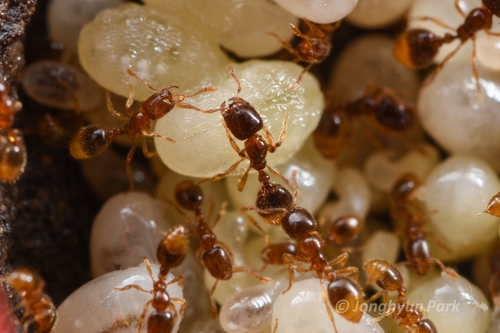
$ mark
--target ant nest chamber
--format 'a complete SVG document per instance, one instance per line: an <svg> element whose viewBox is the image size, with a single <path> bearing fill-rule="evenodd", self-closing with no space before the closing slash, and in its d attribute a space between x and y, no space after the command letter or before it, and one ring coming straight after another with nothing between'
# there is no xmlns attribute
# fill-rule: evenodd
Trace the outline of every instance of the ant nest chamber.
<svg viewBox="0 0 500 333"><path fill-rule="evenodd" d="M0 8L0 274L3 287L0 294L0 332L10 333L141 333L192 333L397 332L440 333L455 332L500 333L500 158L500 116L495 115L500 109L500 0L232 0L23 0L6 2Z"/></svg>

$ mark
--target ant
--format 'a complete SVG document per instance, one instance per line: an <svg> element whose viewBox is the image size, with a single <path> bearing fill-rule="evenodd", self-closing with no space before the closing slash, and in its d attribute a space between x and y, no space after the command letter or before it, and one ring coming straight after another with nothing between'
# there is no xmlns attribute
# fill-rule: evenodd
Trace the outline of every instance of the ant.
<svg viewBox="0 0 500 333"><path fill-rule="evenodd" d="M136 149L135 142L136 137L142 137L142 148L144 155L148 158L155 156L157 152L149 152L146 141L146 137L151 137L163 139L174 143L175 140L151 131L153 122L163 117L175 107L197 109L191 105L183 102L185 98L192 97L202 93L215 91L216 87L205 87L189 95L177 94L172 94L170 89L179 88L173 84L165 87L160 90L155 89L131 70L127 68L127 73L141 82L148 88L154 92L151 96L141 102L139 106L139 111L134 112L130 108L133 102L134 93L131 85L129 85L130 93L126 105L126 109L128 116L123 115L115 110L112 104L109 93L107 91L107 107L112 116L118 119L125 121L124 128L117 128L105 129L98 125L89 125L80 129L71 142L70 147L70 153L76 159L83 159L95 157L105 151L113 140L118 137L124 135L128 135L133 142L126 159L126 170L130 183L130 191L134 190L131 166L130 164Z"/></svg>
<svg viewBox="0 0 500 333"><path fill-rule="evenodd" d="M9 94L9 90L7 85L4 81L0 79L0 182L15 182L24 171L26 165L27 159L26 149L23 137L20 131L17 129L12 128L14 120L14 114L21 109L22 105L20 102L12 98Z"/></svg>
<svg viewBox="0 0 500 333"><path fill-rule="evenodd" d="M418 182L417 177L412 173L402 175L395 183L390 193L391 211L391 215L395 220L404 222L406 227L403 232L404 236L404 250L407 261L407 263L414 272L420 275L426 275L432 262L437 263L442 269L446 273L454 277L458 276L452 269L445 267L441 261L435 258L431 258L428 244L426 238L428 234L433 235L425 230L426 222L424 217L426 213L422 213L422 207L415 197ZM438 244L446 248L445 244L443 244L435 237Z"/></svg>
<svg viewBox="0 0 500 333"><path fill-rule="evenodd" d="M443 37L437 36L428 30L424 29L412 29L401 34L398 38L395 45L395 54L397 59L403 64L411 68L420 69L427 67L431 65L435 56L443 44L448 44L458 39L460 43L457 48L450 52L438 66L433 73L432 78L441 70L447 61L451 59L466 41L471 40L473 44L473 50L471 59L473 74L476 81L476 87L479 95L481 95L481 90L479 82L479 75L477 67L476 52L476 33L483 30L488 34L494 36L500 36L500 33L495 33L491 31L493 22L493 16L500 17L500 1L496 0L482 0L482 6L473 9L467 14L459 7L459 0L454 0L455 8L464 19L464 23L457 28L454 28L439 20L431 17L418 17L414 19L429 20L439 25L456 33L457 34L446 33Z"/></svg>
<svg viewBox="0 0 500 333"><path fill-rule="evenodd" d="M216 235L212 230L224 213L224 204L211 227L204 219L201 210L204 195L200 186L189 180L184 180L176 185L174 191L176 203L180 214L189 220L189 219L178 207L193 213L196 221L196 228L200 244L200 248L197 251L197 255L200 260L208 271L216 280L210 291L210 295L212 307L212 317L215 318L217 314L217 310L215 300L213 296L217 285L220 280L229 280L234 273L246 272L262 282L271 282L268 278L262 277L258 275L251 269L244 267L234 267L232 260L232 254L225 244L218 241Z"/></svg>
<svg viewBox="0 0 500 333"><path fill-rule="evenodd" d="M395 307L391 307L388 311L381 316L373 320L378 321L390 314L394 320L399 321L399 327L411 333L437 333L437 330L431 320L427 319L423 319L424 313L423 309L413 304L409 304L406 296L407 290L404 286L404 282L400 272L395 266L383 260L374 259L365 263L364 268L369 275L371 280L375 282L382 290L373 295L369 301L376 299L382 294L384 295L384 302L388 305L388 292L396 290L398 294Z"/></svg>
<svg viewBox="0 0 500 333"><path fill-rule="evenodd" d="M264 124L262 118L251 104L238 96L242 89L240 82L233 67L228 66L229 73L235 81L237 85L237 92L236 96L229 99L229 104L226 108L225 100L218 109L202 111L194 107L192 107L202 112L207 113L221 112L223 119L222 123L225 129L228 138L233 149L237 152L241 159L228 168L224 173L218 174L211 178L204 179L197 184L199 184L205 181L222 179L235 170L241 162L248 159L250 162L248 167L243 176L238 179L238 187L239 191L243 190L247 180L248 174L251 169L258 171L264 170L266 167L274 174L283 180L288 183L285 177L277 170L267 164L266 157L268 152L273 153L284 142L286 135L287 121L289 116L287 112L283 121L283 129L280 135L280 140L276 143L268 128ZM244 141L244 148L240 149L233 136L240 140ZM262 128L266 132L267 141L258 133Z"/></svg>
<svg viewBox="0 0 500 333"><path fill-rule="evenodd" d="M500 217L500 192L499 192L493 196L490 200L485 209L483 212L484 212L491 215L496 217Z"/></svg>
<svg viewBox="0 0 500 333"><path fill-rule="evenodd" d="M268 32L268 34L276 38L284 47L287 51L296 56L297 60L308 63L308 65L303 69L295 83L289 88L292 90L296 89L301 83L303 75L315 64L321 63L329 55L331 48L330 37L331 33L339 27L341 20L333 25L315 25L306 19L302 19L309 28L308 34L303 33L294 25L290 23L290 29L296 36L303 39L295 49L289 42L288 42L281 39L276 33Z"/></svg>
<svg viewBox="0 0 500 333"><path fill-rule="evenodd" d="M345 140L352 135L352 120L356 119L362 116L369 117L377 126L390 133L401 134L406 133L412 129L416 122L415 107L412 103L405 101L392 90L385 87L367 87L363 95L355 100L344 102L339 102L333 101L328 103L317 127L313 134L313 138L316 146L322 155L327 158L333 159L337 158L343 148Z"/></svg>
<svg viewBox="0 0 500 333"><path fill-rule="evenodd" d="M34 271L25 267L21 267L16 269L7 276L0 280L7 283L19 295L20 301L20 305L13 310L14 312L24 307L24 312L19 321L23 327L23 332L27 332L30 325L35 324L34 332L39 333L50 333L55 325L56 321L56 310L54 305L50 298L43 292L45 285L45 281Z"/></svg>
<svg viewBox="0 0 500 333"><path fill-rule="evenodd" d="M160 264L160 269L157 280L154 279L152 269L149 262L145 257L144 261L147 271L153 282L153 290L148 291L137 285L128 285L122 288L114 288L115 290L122 291L133 289L152 294L153 298L144 305L143 311L139 321L137 333L141 332L149 304L153 307L154 311L149 315L147 323L147 333L158 333L160 332L171 333L177 321L177 311L173 302L180 303L181 307L179 314L182 319L186 304L185 300L180 298L171 298L166 288L171 284L178 283L179 287L182 288L181 282L185 276L180 275L167 282L167 277L170 270L179 266L183 261L188 250L188 238L189 232L181 225L168 232L160 243L157 249L157 258Z"/></svg>

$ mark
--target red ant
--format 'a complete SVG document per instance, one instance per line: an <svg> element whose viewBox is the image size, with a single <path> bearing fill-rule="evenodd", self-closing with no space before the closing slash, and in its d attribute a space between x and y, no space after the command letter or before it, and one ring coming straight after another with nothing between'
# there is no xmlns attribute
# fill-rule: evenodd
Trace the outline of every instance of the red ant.
<svg viewBox="0 0 500 333"><path fill-rule="evenodd" d="M145 138L150 137L158 138L174 142L175 140L151 131L153 122L163 117L175 107L197 109L191 105L183 102L185 98L192 97L205 92L211 92L217 89L213 87L205 87L189 95L177 94L172 94L171 89L179 87L173 85L167 86L159 90L155 89L129 69L127 69L127 73L135 78L145 85L154 92L151 96L140 102L139 111L133 112L130 108L133 102L134 92L129 84L130 92L126 105L127 116L115 111L111 102L109 92L107 92L107 103L108 109L112 116L121 120L125 121L124 128L117 128L105 129L98 125L89 125L80 129L71 142L70 147L70 151L72 156L77 159L83 159L95 157L105 151L113 140L117 137L124 135L128 135L133 142L126 159L126 169L130 184L130 190L132 190L134 185L132 176L131 163L136 147L135 142L136 137L142 137L142 148L144 155L148 158L155 156L157 152L149 152Z"/></svg>
<svg viewBox="0 0 500 333"><path fill-rule="evenodd" d="M420 275L425 275L429 269L430 263L435 262L441 267L443 271L452 276L457 278L457 274L452 269L445 267L441 261L435 258L431 258L428 244L426 239L428 234L433 235L425 230L426 222L424 213L420 203L415 198L415 191L418 185L418 180L414 174L405 174L399 178L393 186L390 194L391 208L391 214L394 219L405 223L404 236L404 251L408 262L407 263L414 272ZM446 246L437 239L438 244L446 248Z"/></svg>
<svg viewBox="0 0 500 333"><path fill-rule="evenodd" d="M17 180L24 171L27 160L26 147L21 132L17 129L12 128L14 120L14 114L20 110L22 106L20 102L12 98L9 94L9 90L6 83L0 79L0 182L13 182Z"/></svg>
<svg viewBox="0 0 500 333"><path fill-rule="evenodd" d="M160 264L160 269L157 280L154 279L152 269L147 259L144 259L144 263L153 283L153 290L148 291L137 285L128 285L122 288L115 288L115 290L122 291L133 289L152 294L153 298L144 305L142 314L139 320L137 333L141 332L149 304L153 307L154 311L149 315L147 323L147 333L171 333L177 321L177 311L173 302L180 303L181 307L179 314L182 319L186 304L185 300L180 298L171 298L166 288L171 284L178 283L179 287L182 288L181 282L185 276L180 275L168 282L166 280L170 270L179 266L183 261L188 250L188 238L189 232L181 225L167 233L159 245L157 251L157 258Z"/></svg>
<svg viewBox="0 0 500 333"><path fill-rule="evenodd" d="M289 42L283 40L276 34L272 32L267 33L281 42L285 49L292 54L296 56L297 60L309 63L300 74L297 80L290 88L292 90L296 89L301 83L303 75L314 65L323 62L329 54L331 49L330 36L333 31L337 29L341 22L341 20L334 25L321 25L317 26L306 19L302 19L309 28L308 34L304 34L294 25L290 23L290 28L295 35L303 39L295 49Z"/></svg>
<svg viewBox="0 0 500 333"><path fill-rule="evenodd" d="M344 146L344 143L348 137L352 135L352 120L356 119L362 116L368 117L379 127L388 132L397 134L406 133L414 126L416 119L414 105L404 100L393 91L388 88L382 87L368 87L365 91L364 95L352 101L346 102L331 102L327 105L318 125L313 134L313 138L316 146L320 152L324 157L333 159L337 158Z"/></svg>
<svg viewBox="0 0 500 333"><path fill-rule="evenodd" d="M197 252L198 257L210 274L216 280L210 291L210 295L212 306L212 317L215 318L217 314L217 310L214 295L215 290L219 280L229 280L234 273L247 272L257 279L262 282L269 282L269 279L259 276L251 269L244 267L234 267L232 260L232 254L226 245L218 241L216 236L212 230L215 226L224 212L224 205L215 220L212 226L205 222L201 210L203 200L204 196L201 187L188 179L177 184L174 190L176 202L183 209L194 213L200 246ZM185 216L180 210L181 215Z"/></svg>
<svg viewBox="0 0 500 333"><path fill-rule="evenodd" d="M224 173L218 174L213 177L202 180L198 184L210 180L219 180L236 170L240 163L247 159L251 162L242 177L238 179L238 190L242 191L246 183L249 171L252 169L259 171L263 170L267 167L271 172L286 182L288 182L284 176L277 170L267 164L266 157L268 152L273 153L285 141L288 116L286 113L283 123L283 129L281 133L279 142L275 142L273 137L268 128L263 124L263 120L259 114L250 103L238 96L242 89L241 84L237 77L233 67L228 66L229 73L235 81L238 87L236 96L229 99L230 104L226 107L225 100L218 109L201 111L207 113L221 112L223 119L222 123L225 129L228 138L233 149L237 152L241 159L228 168ZM244 140L244 148L240 149L233 136L240 140ZM256 133L262 129L266 132L267 143L262 136ZM200 111L199 109L192 107Z"/></svg>
<svg viewBox="0 0 500 333"><path fill-rule="evenodd" d="M19 321L23 327L23 332L27 332L30 325L35 324L34 332L39 333L50 333L55 325L56 321L56 310L54 305L50 298L43 292L45 285L45 281L34 271L28 268L22 267L16 269L6 277L2 278L1 281L5 282L19 295L20 301L19 307L14 309L14 312L24 307L24 312Z"/></svg>
<svg viewBox="0 0 500 333"><path fill-rule="evenodd" d="M500 217L500 192L496 194L490 199L490 200L487 206L483 212L484 212L491 215L496 217Z"/></svg>
<svg viewBox="0 0 500 333"><path fill-rule="evenodd" d="M458 39L460 43L457 48L450 52L437 67L433 74L433 77L440 71L448 60L452 58L465 42L471 39L473 44L472 63L473 74L476 81L477 94L481 94L476 56L476 33L483 30L489 35L500 36L500 33L495 33L491 31L493 22L493 16L500 17L500 1L496 0L482 0L482 6L473 9L467 14L459 7L459 0L454 0L455 8L464 19L464 23L457 28L454 28L439 20L431 17L418 17L414 19L429 20L439 25L456 33L456 34L445 33L444 37L437 36L428 30L424 29L412 29L401 34L398 38L395 45L395 54L397 59L403 64L412 68L419 69L427 67L431 65L435 56L443 44L448 44Z"/></svg>
<svg viewBox="0 0 500 333"><path fill-rule="evenodd" d="M392 308L381 316L373 320L378 321L388 315L392 314L392 318L399 322L399 327L411 333L438 333L431 320L427 319L423 319L424 314L424 310L417 306L409 304L406 296L407 290L404 286L404 281L398 269L393 265L383 260L379 260L375 259L365 263L364 267L369 275L371 280L375 282L382 290L376 293L369 301L376 299L382 294L384 295L384 302L388 305L388 292L397 290L398 294L396 302L396 306Z"/></svg>

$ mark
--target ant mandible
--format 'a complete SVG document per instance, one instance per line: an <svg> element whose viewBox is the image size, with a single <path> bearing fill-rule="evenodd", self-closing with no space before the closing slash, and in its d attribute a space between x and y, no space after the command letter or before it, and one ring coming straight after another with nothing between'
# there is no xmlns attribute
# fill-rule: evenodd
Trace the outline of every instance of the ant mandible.
<svg viewBox="0 0 500 333"><path fill-rule="evenodd" d="M294 25L290 23L290 28L295 35L303 39L295 49L289 42L288 42L281 39L276 33L268 32L268 34L276 38L284 47L287 51L296 56L297 60L308 63L308 65L303 69L295 83L289 88L292 90L296 89L301 83L303 75L314 65L323 62L329 54L331 49L330 36L333 31L337 29L341 22L340 20L333 25L319 25L319 27L306 19L302 19L309 28L308 34L303 33Z"/></svg>
<svg viewBox="0 0 500 333"><path fill-rule="evenodd" d="M375 259L365 263L364 267L370 278L370 280L375 282L382 290L373 295L368 301L374 300L383 294L384 296L384 301L388 306L388 292L393 291L397 291L398 295L396 301L396 306L392 307L380 317L374 319L374 321L378 321L387 316L392 314L392 318L399 322L399 327L411 333L438 333L431 320L427 319L423 319L424 313L423 309L413 304L409 304L406 296L407 290L404 286L404 282L400 272L395 266L383 260Z"/></svg>
<svg viewBox="0 0 500 333"><path fill-rule="evenodd" d="M12 128L14 120L15 113L20 110L22 106L20 102L12 98L9 94L9 90L6 83L0 79L0 182L15 182L24 171L27 160L26 147L21 132L17 129Z"/></svg>
<svg viewBox="0 0 500 333"><path fill-rule="evenodd" d="M174 142L176 142L170 138L151 131L153 122L163 117L175 107L191 109L196 109L195 107L183 102L185 98L192 97L202 93L215 91L216 87L205 87L189 95L179 94L172 94L171 89L179 87L173 85L167 86L159 90L155 89L131 70L127 68L127 73L141 82L154 92L151 96L140 102L139 111L134 112L130 108L133 102L134 93L132 88L129 84L130 93L126 105L127 116L122 114L115 110L111 102L109 92L107 92L107 107L112 116L118 119L125 121L124 128L115 128L105 129L98 125L89 125L80 129L71 142L70 147L70 153L76 159L84 159L94 157L104 152L115 138L124 135L129 136L133 143L127 155L126 162L126 170L130 183L130 191L132 191L134 184L132 176L131 163L136 147L135 140L138 136L142 138L142 148L144 155L148 158L155 156L157 152L149 152L145 137L151 137L158 138Z"/></svg>
<svg viewBox="0 0 500 333"><path fill-rule="evenodd" d="M479 81L479 73L477 68L476 49L476 33L483 30L489 35L500 36L500 33L492 32L493 16L500 17L500 0L482 0L482 6L472 9L467 15L460 7L459 0L454 0L455 8L464 19L464 23L457 28L454 28L435 18L429 17L417 17L414 19L428 20L437 24L456 33L457 34L446 33L443 37L437 36L428 30L424 29L412 29L401 34L398 38L395 45L395 54L397 59L403 64L411 68L418 69L424 68L431 65L435 56L443 44L448 44L458 39L461 43L452 51L451 51L437 67L432 75L431 80L458 51L464 43L470 39L473 44L473 51L471 57L473 74L476 81L476 89L481 96L481 89Z"/></svg>
<svg viewBox="0 0 500 333"><path fill-rule="evenodd" d="M402 134L407 133L413 128L416 119L415 112L415 108L413 104L404 100L392 90L388 88L371 86L366 88L364 94L360 97L354 100L346 102L339 102L333 101L327 104L319 123L313 134L313 138L316 146L320 152L324 157L334 159L338 157L345 145L345 141L352 135L352 121L363 116L368 118L378 127L389 133Z"/></svg>
<svg viewBox="0 0 500 333"><path fill-rule="evenodd" d="M177 204L176 207L181 215L190 221L190 220L178 207L193 213L196 221L196 226L200 247L197 252L198 257L212 277L216 279L215 283L210 290L210 295L212 306L212 317L215 318L217 314L217 310L215 300L213 296L217 285L220 280L231 280L233 273L246 272L262 282L269 282L269 279L258 275L251 269L244 267L234 267L232 260L232 254L225 244L218 241L216 235L212 230L224 213L224 205L216 218L212 226L205 222L201 209L204 196L200 186L189 180L185 180L177 184L174 190L175 198Z"/></svg>
<svg viewBox="0 0 500 333"><path fill-rule="evenodd" d="M204 179L197 184L207 181L222 179L235 170L241 162L248 159L250 162L248 167L242 177L238 179L238 187L239 191L243 190L246 183L249 171L252 169L259 171L263 170L267 167L271 172L283 180L288 183L285 177L277 170L267 164L266 156L268 152L273 153L285 141L288 116L287 112L283 121L283 129L280 135L280 140L276 143L268 128L264 124L262 118L252 105L242 98L238 96L242 89L241 83L237 77L233 67L228 66L228 71L237 84L237 92L236 96L229 99L229 105L224 101L219 108L213 110L199 111L207 113L221 112L223 119L222 123L225 129L228 138L233 149L237 152L241 159L228 168L224 173L218 174L211 178ZM240 140L244 141L244 148L240 149L233 136ZM262 136L256 133L262 129L266 132L267 143Z"/></svg>
<svg viewBox="0 0 500 333"><path fill-rule="evenodd" d="M45 281L34 271L25 267L21 267L16 269L7 276L0 280L7 283L19 295L20 303L13 311L23 308L25 310L19 321L23 327L23 332L27 332L30 325L35 324L34 332L39 333L50 333L55 325L56 321L56 310L54 305L50 298L43 292L45 285Z"/></svg>
<svg viewBox="0 0 500 333"><path fill-rule="evenodd" d="M160 264L160 269L157 280L154 279L152 269L147 259L144 259L145 266L150 277L153 282L153 289L149 291L144 289L140 286L135 284L126 286L121 288L114 288L115 290L122 291L133 289L152 294L153 298L145 304L139 321L137 333L141 332L149 304L153 307L154 311L149 315L147 323L147 333L171 333L177 321L177 311L173 302L180 304L181 308L179 312L180 317L183 318L183 313L186 303L184 299L170 297L167 288L170 284L178 283L179 287L182 288L181 282L185 276L180 275L167 282L167 277L170 270L179 266L183 261L188 250L188 238L189 232L184 226L180 225L173 230L168 232L160 243L157 249L157 258Z"/></svg>

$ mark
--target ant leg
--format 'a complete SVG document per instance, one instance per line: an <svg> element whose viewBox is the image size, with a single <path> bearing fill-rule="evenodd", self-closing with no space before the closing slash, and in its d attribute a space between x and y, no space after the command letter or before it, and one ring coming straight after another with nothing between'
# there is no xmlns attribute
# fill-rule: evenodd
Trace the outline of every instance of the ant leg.
<svg viewBox="0 0 500 333"><path fill-rule="evenodd" d="M117 111L116 110L115 111L110 97L110 93L107 89L106 91L106 101L108 110L112 116L116 118L124 121L128 121L128 118Z"/></svg>
<svg viewBox="0 0 500 333"><path fill-rule="evenodd" d="M335 332L338 333L338 331L336 327L335 321L329 305L329 301L327 297L327 295L324 284L323 283L323 279L321 276L320 279L321 293L324 304L325 304L328 315L333 325L334 329Z"/></svg>
<svg viewBox="0 0 500 333"><path fill-rule="evenodd" d="M460 15L464 18L466 17L466 14L462 9L459 4L459 1L461 0L454 0L454 4L455 8Z"/></svg>
<svg viewBox="0 0 500 333"><path fill-rule="evenodd" d="M206 113L209 114L218 112L222 109L220 108L204 110L192 105L188 103L184 103L180 102L181 103L175 103L175 106L179 108L190 109L192 109L202 113Z"/></svg>
<svg viewBox="0 0 500 333"><path fill-rule="evenodd" d="M241 157L246 157L244 150L241 150L231 134L231 133L224 120L222 118L221 122L225 130L227 136L233 149Z"/></svg>
<svg viewBox="0 0 500 333"><path fill-rule="evenodd" d="M153 275L152 267L151 266L148 259L146 258L144 258L143 262L144 262L146 269L153 283L155 282Z"/></svg>
<svg viewBox="0 0 500 333"><path fill-rule="evenodd" d="M196 183L196 185L198 185L204 182L209 181L214 181L222 179L236 170L240 163L246 160L246 158L241 158L240 160L235 163L223 173L218 174L210 178L206 178L201 180Z"/></svg>
<svg viewBox="0 0 500 333"><path fill-rule="evenodd" d="M439 265L444 272L452 277L457 278L459 278L460 277L458 273L454 270L451 268L445 266L439 259L433 258L429 258L428 260L429 262L433 262Z"/></svg>
<svg viewBox="0 0 500 333"><path fill-rule="evenodd" d="M267 32L267 34L276 38L283 46L288 52L294 55L295 55L295 50L292 45L288 42L283 40L275 33L271 32Z"/></svg>
<svg viewBox="0 0 500 333"><path fill-rule="evenodd" d="M213 224L211 227L211 229L215 228L215 227L219 221L221 217L225 215L226 213L226 211L227 201L226 201L222 203L219 211L217 215L214 220Z"/></svg>
<svg viewBox="0 0 500 333"><path fill-rule="evenodd" d="M240 192L243 191L244 188L246 184L249 172L252 168L251 164L249 164L249 165L245 172L238 180L238 189Z"/></svg>
<svg viewBox="0 0 500 333"><path fill-rule="evenodd" d="M236 273L244 272L248 273L261 282L266 283L268 283L272 281L272 279L265 277L263 277L255 273L252 269L245 267L234 267L233 270L233 274Z"/></svg>
<svg viewBox="0 0 500 333"><path fill-rule="evenodd" d="M338 268L343 268L346 264L349 258L349 254L347 253L342 253L328 263L330 266L337 265L340 267Z"/></svg>
<svg viewBox="0 0 500 333"><path fill-rule="evenodd" d="M471 62L473 74L474 77L476 82L476 87L479 98L481 101L483 100L481 87L480 82L480 78L477 66L476 45L476 40L475 36L471 36L472 44L472 49Z"/></svg>
<svg viewBox="0 0 500 333"><path fill-rule="evenodd" d="M272 333L277 333L278 325L278 318L276 318L275 321L275 325L274 325Z"/></svg>
<svg viewBox="0 0 500 333"><path fill-rule="evenodd" d="M202 93L208 92L212 92L217 90L218 89L217 87L209 86L208 87L204 87L193 93L184 95L185 94L180 94L174 95L179 98L178 101L179 102L183 101L186 98L194 97L195 96Z"/></svg>
<svg viewBox="0 0 500 333"><path fill-rule="evenodd" d="M375 318L372 318L372 323L375 323L390 315L394 312L396 311L396 306L393 306L385 312L380 316Z"/></svg>
<svg viewBox="0 0 500 333"><path fill-rule="evenodd" d="M145 138L142 138L142 147L143 155L147 158L151 158L157 155L158 155L157 151L151 152L149 151L146 140Z"/></svg>
<svg viewBox="0 0 500 333"><path fill-rule="evenodd" d="M431 75L429 79L424 83L424 86L426 86L430 84L434 79L437 73L442 69L446 62L447 62L456 54L463 44L461 42L457 47L446 56L443 61L439 64L438 65Z"/></svg>
<svg viewBox="0 0 500 333"><path fill-rule="evenodd" d="M151 137L163 139L171 142L173 143L177 142L173 139L154 132L149 132L143 131L142 134L147 137Z"/></svg>
<svg viewBox="0 0 500 333"><path fill-rule="evenodd" d="M180 288L183 289L183 287L182 282L185 276L182 274L173 278L173 279L166 283L166 286L177 283Z"/></svg>
<svg viewBox="0 0 500 333"><path fill-rule="evenodd" d="M174 207L179 215L188 223L192 223L191 219L185 213L177 204L169 199L162 196L160 196L162 200L166 201L166 202Z"/></svg>
<svg viewBox="0 0 500 333"><path fill-rule="evenodd" d="M488 35L495 36L500 36L500 32L493 32L489 29L485 30L485 31Z"/></svg>
<svg viewBox="0 0 500 333"><path fill-rule="evenodd" d="M171 298L171 301L175 302L181 305L181 309L179 310L179 314L181 318L183 318L184 312L186 305L187 304L185 300L181 298Z"/></svg>
<svg viewBox="0 0 500 333"><path fill-rule="evenodd" d="M308 20L304 18L303 17L303 22L309 27L310 31L311 32L315 34L318 38L323 38L325 37L325 33L315 25L313 24Z"/></svg>
<svg viewBox="0 0 500 333"><path fill-rule="evenodd" d="M452 31L455 32L456 30L455 28L436 18L428 16L417 16L413 17L410 17L407 19L412 20L430 21L444 28Z"/></svg>
<svg viewBox="0 0 500 333"><path fill-rule="evenodd" d="M269 171L284 181L290 188L294 188L281 172L276 169L272 167L269 164L265 167L267 167Z"/></svg>
<svg viewBox="0 0 500 333"><path fill-rule="evenodd" d="M132 106L134 99L134 97L135 93L131 84L130 83L128 84L129 90L129 95L125 105L126 107L127 112L130 114L130 107Z"/></svg>
<svg viewBox="0 0 500 333"><path fill-rule="evenodd" d="M237 98L242 89L242 87L241 83L238 78L237 79L236 73L233 67L229 65L227 67L229 73L236 83L238 88L237 87L237 92L236 96Z"/></svg>
<svg viewBox="0 0 500 333"><path fill-rule="evenodd" d="M266 126L263 126L264 131L265 131L268 142L268 152L269 152L273 153L276 149L277 148L281 146L284 141L286 137L287 131L287 123L289 116L288 112L287 114L286 112L283 122L283 128L280 134L280 139L278 143L275 143L274 139L271 132L269 130Z"/></svg>
<svg viewBox="0 0 500 333"><path fill-rule="evenodd" d="M301 258L295 256L288 253L284 253L282 259L284 264L289 274L289 285L287 289L282 292L282 294L284 294L290 290L295 280L295 276L294 273L297 272L306 272L310 271L297 265L299 264L306 263L310 262L308 260Z"/></svg>
<svg viewBox="0 0 500 333"><path fill-rule="evenodd" d="M387 291L385 290L380 290L370 297L369 299L365 300L365 303L368 304L373 301L380 297L382 295L387 295ZM371 282L373 282L372 280Z"/></svg>
<svg viewBox="0 0 500 333"><path fill-rule="evenodd" d="M117 291L124 291L132 289L135 289L139 291L151 294L153 293L153 291L149 291L142 288L141 286L133 284L134 285L128 285L124 287L114 287L113 289Z"/></svg>
<svg viewBox="0 0 500 333"><path fill-rule="evenodd" d="M215 300L213 295L217 285L219 281L219 279L217 279L214 284L210 290L211 309L212 315L212 319L215 319L217 316L217 309Z"/></svg>
<svg viewBox="0 0 500 333"><path fill-rule="evenodd" d="M338 273L345 276L349 276L353 279L357 281L359 277L359 271L357 267L349 267L347 268L338 269L337 271Z"/></svg>
<svg viewBox="0 0 500 333"><path fill-rule="evenodd" d="M153 87L143 79L140 77L134 72L130 69L128 67L126 70L127 74L128 74L133 77L140 81L143 84L149 89L155 92L159 92L159 90L158 90ZM171 85L170 87L172 87Z"/></svg>
<svg viewBox="0 0 500 333"><path fill-rule="evenodd" d="M303 75L312 67L313 63L309 63L308 66L305 67L300 74L296 82L291 86L290 85L290 90L295 90L300 84L302 80Z"/></svg>
<svg viewBox="0 0 500 333"><path fill-rule="evenodd" d="M129 192L132 192L134 188L134 182L132 174L131 162L135 152L136 146L134 141L127 155L126 160L126 171L129 181L130 185Z"/></svg>
<svg viewBox="0 0 500 333"><path fill-rule="evenodd" d="M247 216L250 221L253 225L253 226L257 228L257 229L265 238L266 243L269 244L270 244L270 239L266 232L260 227L258 223L251 215L247 214Z"/></svg>
<svg viewBox="0 0 500 333"><path fill-rule="evenodd" d="M240 212L255 211L260 214L265 214L276 213L280 212L284 214L288 211L284 208L274 208L266 210L262 210L254 206L243 206L238 209L238 212Z"/></svg>
<svg viewBox="0 0 500 333"><path fill-rule="evenodd" d="M139 317L138 331L136 332L140 333L142 329L142 325L143 327L145 316L146 318L147 310L148 306L152 303L153 300L147 301L143 308L143 311L140 318Z"/></svg>
<svg viewBox="0 0 500 333"><path fill-rule="evenodd" d="M302 33L294 24L290 23L289 25L292 32L298 37L302 38L306 40L310 43L310 37Z"/></svg>

